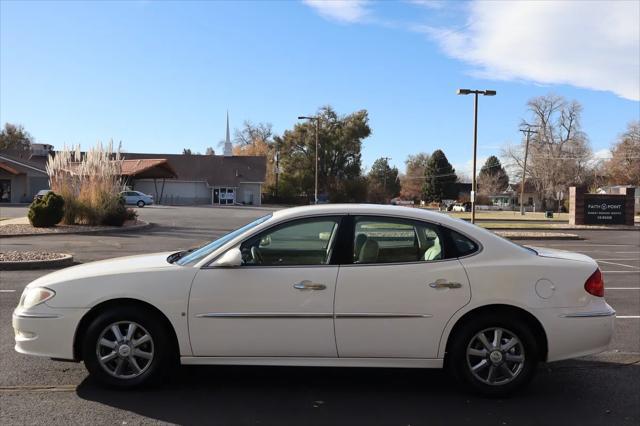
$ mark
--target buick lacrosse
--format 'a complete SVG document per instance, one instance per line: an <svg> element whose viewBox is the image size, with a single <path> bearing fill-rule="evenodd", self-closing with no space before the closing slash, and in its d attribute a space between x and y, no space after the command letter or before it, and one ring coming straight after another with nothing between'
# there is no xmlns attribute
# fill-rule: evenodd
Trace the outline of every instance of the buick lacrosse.
<svg viewBox="0 0 640 426"><path fill-rule="evenodd" d="M118 258L74 266L44 276L28 284L13 315L16 349L20 353L84 362L91 375L111 386L131 387L158 382L176 363L187 364L447 368L459 381L484 394L503 395L522 387L533 377L538 361L555 361L605 351L613 334L615 312L604 300L604 283L596 262L585 255L562 251L522 247L466 222L442 214L403 207L371 205L324 205L293 208L266 215L195 250Z"/></svg>

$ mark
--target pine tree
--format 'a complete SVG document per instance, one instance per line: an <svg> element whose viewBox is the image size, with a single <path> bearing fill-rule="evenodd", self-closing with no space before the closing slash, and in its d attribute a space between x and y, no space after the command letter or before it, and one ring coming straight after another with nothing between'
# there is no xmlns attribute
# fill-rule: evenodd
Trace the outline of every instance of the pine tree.
<svg viewBox="0 0 640 426"><path fill-rule="evenodd" d="M424 196L424 200L428 202L440 202L444 198L453 195L453 186L457 180L455 170L449 162L442 150L436 150L430 157L425 170L425 181L423 189Z"/></svg>
<svg viewBox="0 0 640 426"><path fill-rule="evenodd" d="M505 190L509 183L509 178L499 159L495 156L490 156L482 167L478 177L479 192L486 195L495 195Z"/></svg>

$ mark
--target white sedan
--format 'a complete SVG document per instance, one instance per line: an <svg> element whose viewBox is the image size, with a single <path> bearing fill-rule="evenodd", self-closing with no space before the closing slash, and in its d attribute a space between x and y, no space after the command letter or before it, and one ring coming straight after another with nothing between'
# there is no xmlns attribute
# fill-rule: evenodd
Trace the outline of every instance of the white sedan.
<svg viewBox="0 0 640 426"><path fill-rule="evenodd" d="M17 351L24 354L83 361L91 374L108 385L130 387L159 381L173 364L205 364L448 368L460 381L485 394L504 395L524 386L533 376L539 361L555 361L605 351L612 337L616 312L605 302L602 275L595 261L584 255L556 250L524 248L461 220L425 210L375 205L323 205L287 209L264 216L198 249L174 253L161 253L99 261L68 268L39 278L27 286L12 317Z"/></svg>

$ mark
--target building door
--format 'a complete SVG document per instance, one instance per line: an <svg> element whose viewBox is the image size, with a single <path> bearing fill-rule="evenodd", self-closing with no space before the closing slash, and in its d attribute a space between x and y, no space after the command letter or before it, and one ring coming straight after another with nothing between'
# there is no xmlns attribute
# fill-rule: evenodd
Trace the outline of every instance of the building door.
<svg viewBox="0 0 640 426"><path fill-rule="evenodd" d="M234 188L221 187L214 189L214 196L213 203L221 205L231 204L235 204L235 192Z"/></svg>
<svg viewBox="0 0 640 426"><path fill-rule="evenodd" d="M11 180L7 179L0 179L0 202L7 202L7 203L11 202Z"/></svg>

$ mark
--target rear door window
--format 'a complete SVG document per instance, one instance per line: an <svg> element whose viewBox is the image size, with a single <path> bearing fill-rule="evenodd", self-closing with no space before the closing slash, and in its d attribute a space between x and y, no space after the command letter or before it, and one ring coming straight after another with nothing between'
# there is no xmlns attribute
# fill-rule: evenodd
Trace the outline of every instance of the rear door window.
<svg viewBox="0 0 640 426"><path fill-rule="evenodd" d="M357 264L388 263L417 262L427 262L440 260L444 258L443 242L438 230L438 226L434 224L397 218L376 217L368 216L357 216L355 220L353 261Z"/></svg>

